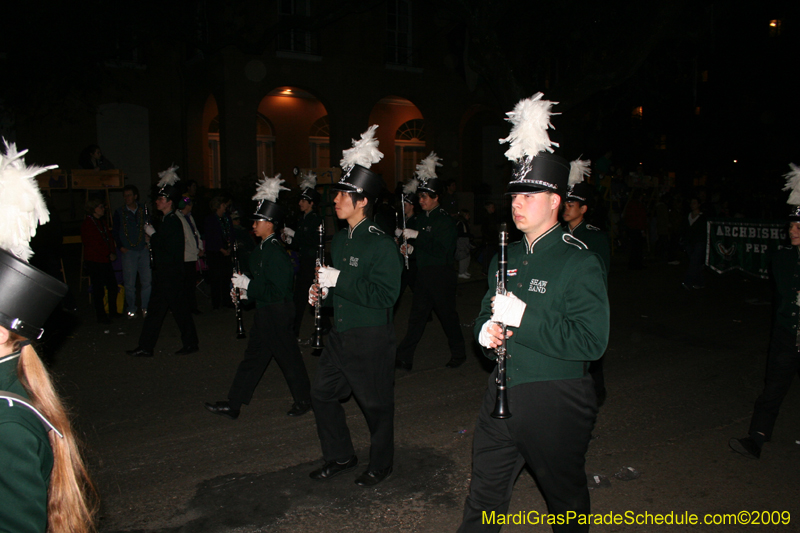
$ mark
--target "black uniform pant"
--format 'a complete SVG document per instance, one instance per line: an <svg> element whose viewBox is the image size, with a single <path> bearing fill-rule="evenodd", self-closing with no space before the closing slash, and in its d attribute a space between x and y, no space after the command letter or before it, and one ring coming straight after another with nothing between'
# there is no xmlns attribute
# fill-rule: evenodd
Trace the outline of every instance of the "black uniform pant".
<svg viewBox="0 0 800 533"><path fill-rule="evenodd" d="M161 266L154 270L152 290L147 316L144 322L139 341L139 347L152 351L158 339L162 325L168 311L171 311L179 328L183 347L192 347L198 345L198 339L196 330L184 291L183 263L175 265L173 272L158 272L166 268Z"/></svg>
<svg viewBox="0 0 800 533"><path fill-rule="evenodd" d="M276 360L283 374L295 403L309 403L311 399L310 394L310 380L300 351L291 329L294 307L291 302L272 304L256 309L253 324L249 334L248 343L243 359L239 365L228 395L231 407L237 409L243 404L249 404L255 389L273 358Z"/></svg>
<svg viewBox="0 0 800 533"><path fill-rule="evenodd" d="M300 257L299 269L296 275L293 298L295 310L294 315L293 330L295 337L299 336L302 322L304 314L308 313L311 308L308 304L308 292L309 288L313 283L315 276L315 270L316 262L315 258L309 257Z"/></svg>
<svg viewBox="0 0 800 533"><path fill-rule="evenodd" d="M580 514L589 514L590 502L585 471L585 457L597 413L594 386L590 376L576 379L525 383L508 389L510 418L501 420L490 417L496 398L495 371L492 375L477 421L473 446L473 469L469 494L466 500L463 521L458 532L495 532L500 530L500 525L483 522L483 513L507 514L514 484L521 470L526 463L533 472L547 505L548 513L566 515L570 511ZM552 526L554 532L583 532L589 530L589 525L579 525L576 518L568 524Z"/></svg>
<svg viewBox="0 0 800 533"><path fill-rule="evenodd" d="M448 340L449 347L452 359L465 359L466 355L464 339L455 305L457 281L455 271L445 266L439 267L426 267L418 270L413 289L413 296L407 333L397 349L397 360L403 363L412 364L416 347L423 336L431 310L435 312L441 323Z"/></svg>
<svg viewBox="0 0 800 533"><path fill-rule="evenodd" d="M212 308L217 310L220 306L231 307L232 305L229 295L230 289L230 281L233 273L232 262L230 256L226 256L221 252L217 251L207 253L208 269L208 276L211 292Z"/></svg>
<svg viewBox="0 0 800 533"><path fill-rule="evenodd" d="M766 440L770 440L775 422L781 405L794 379L800 372L800 352L796 344L796 338L793 332L775 328L771 340L766 370L764 390L756 401L750 427L749 434L760 433L764 434Z"/></svg>
<svg viewBox="0 0 800 533"><path fill-rule="evenodd" d="M113 316L117 314L117 309L116 302L118 291L118 286L111 263L101 263L89 261L84 261L84 269L90 278L92 289L92 302L98 319L102 319L107 316L104 307L104 290L108 291L108 304L109 314Z"/></svg>
<svg viewBox="0 0 800 533"><path fill-rule="evenodd" d="M196 292L197 282L196 284L197 276L197 271L196 269L197 261L186 261L184 264L184 292L190 312L194 312L198 311Z"/></svg>
<svg viewBox="0 0 800 533"><path fill-rule="evenodd" d="M370 433L369 469L383 469L393 465L394 441L394 369L396 342L393 324L355 328L340 333L335 328L331 330L320 358L312 394L312 403L323 454L324 461L345 461L355 454L341 401L352 394L364 414Z"/></svg>

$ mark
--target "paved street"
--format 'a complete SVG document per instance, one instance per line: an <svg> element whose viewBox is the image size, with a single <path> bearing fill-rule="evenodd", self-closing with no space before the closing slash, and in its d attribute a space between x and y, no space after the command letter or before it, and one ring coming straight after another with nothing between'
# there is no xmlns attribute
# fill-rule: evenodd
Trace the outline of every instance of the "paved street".
<svg viewBox="0 0 800 533"><path fill-rule="evenodd" d="M174 320L168 316L153 359L131 359L123 350L135 347L142 321L119 321L106 328L95 323L86 295L79 296L81 324L55 355L53 369L76 414L79 430L85 434L91 471L102 496L101 531L196 532L366 532L379 531L442 532L456 529L469 483L472 435L477 412L492 365L474 351L460 369L446 369L447 342L436 318L429 323L412 372L398 372L396 382L396 459L394 475L374 489L362 489L352 482L362 468L325 483L314 482L306 475L319 464L321 454L312 413L296 419L285 416L292 401L277 364L270 365L253 399L236 421L214 416L203 409L203 402L224 399L247 341L237 341L232 310L211 311L208 301L200 302L204 313L196 318L202 352L188 356L172 355L181 346ZM675 513L737 513L741 511L790 511L793 519L789 526L728 526L602 525L592 531L800 531L799 489L794 475L800 458L800 386L795 385L781 411L772 442L765 445L761 461L749 460L728 450L728 438L745 436L753 402L761 388L770 325L769 284L737 275L707 277L707 288L686 293L680 286L684 266L652 265L642 271L627 271L624 258L616 258L610 277L612 332L605 368L609 397L599 415L587 459L587 473L601 481L592 492L593 513ZM468 341L486 281L460 283L457 304ZM531 475L524 471L516 484L511 512L546 511ZM366 467L368 434L360 409L351 398L346 407L357 453ZM396 321L398 340L405 334L412 293L405 293ZM624 482L613 475L627 466L641 476ZM313 381L317 360L305 346L303 354ZM548 526L511 526L503 531L550 531ZM309 317L303 328L310 334L312 321ZM248 328L253 314L244 315Z"/></svg>

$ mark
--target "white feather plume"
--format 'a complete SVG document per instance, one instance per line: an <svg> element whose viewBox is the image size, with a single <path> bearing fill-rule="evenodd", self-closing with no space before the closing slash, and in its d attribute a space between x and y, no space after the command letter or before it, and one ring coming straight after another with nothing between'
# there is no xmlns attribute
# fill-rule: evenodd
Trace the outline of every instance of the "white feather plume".
<svg viewBox="0 0 800 533"><path fill-rule="evenodd" d="M162 188L169 185L175 185L180 179L176 173L176 171L179 167L173 163L167 170L158 173L159 180L156 187Z"/></svg>
<svg viewBox="0 0 800 533"><path fill-rule="evenodd" d="M403 185L403 195L415 194L416 193L419 182L416 178L413 178Z"/></svg>
<svg viewBox="0 0 800 533"><path fill-rule="evenodd" d="M275 178L269 178L264 173L264 179L258 181L256 192L252 199L257 201L266 200L275 203L281 190L288 190L290 189L281 185L286 180L280 179L280 174L276 174Z"/></svg>
<svg viewBox="0 0 800 533"><path fill-rule="evenodd" d="M352 139L353 147L343 151L343 156L340 162L340 166L345 172L349 171L357 164L367 168L383 159L383 155L378 149L379 141L374 136L378 125L371 125L367 131L361 134L361 139L357 141Z"/></svg>
<svg viewBox="0 0 800 533"><path fill-rule="evenodd" d="M308 189L312 189L312 190L316 188L317 180L317 175L313 171L309 171L308 174L302 174L301 178L300 189L303 190Z"/></svg>
<svg viewBox="0 0 800 533"><path fill-rule="evenodd" d="M590 176L591 172L591 160L586 160L577 159L570 162L570 171L568 181L568 188L584 181L586 177Z"/></svg>
<svg viewBox="0 0 800 533"><path fill-rule="evenodd" d="M427 157L420 161L416 166L416 174L418 179L422 182L426 182L437 177L436 172L436 167L444 166L438 161L442 160L432 151Z"/></svg>
<svg viewBox="0 0 800 533"><path fill-rule="evenodd" d="M789 165L792 170L783 176L786 180L786 184L783 189L791 191L787 203L793 205L800 206L800 167L791 162Z"/></svg>
<svg viewBox="0 0 800 533"><path fill-rule="evenodd" d="M547 129L555 129L550 122L550 116L561 114L551 112L552 106L558 102L542 100L543 93L539 92L530 98L524 99L517 103L513 111L506 113L509 118L505 119L513 124L510 135L506 138L498 140L501 144L509 142L511 146L505 153L506 157L513 162L526 157L534 157L541 151L553 152L553 145L558 148L559 144L551 141Z"/></svg>
<svg viewBox="0 0 800 533"><path fill-rule="evenodd" d="M37 226L49 222L49 213L35 178L38 175L48 170L58 168L56 164L44 167L34 165L26 166L23 157L27 151L17 152L15 144L4 141L6 154L0 154L0 247L11 253L20 259L28 262L33 253L28 242L36 233Z"/></svg>

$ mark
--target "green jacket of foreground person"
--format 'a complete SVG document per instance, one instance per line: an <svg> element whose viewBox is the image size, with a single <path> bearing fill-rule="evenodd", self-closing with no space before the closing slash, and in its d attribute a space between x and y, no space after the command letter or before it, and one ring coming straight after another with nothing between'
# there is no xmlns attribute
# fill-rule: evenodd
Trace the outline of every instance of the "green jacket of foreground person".
<svg viewBox="0 0 800 533"><path fill-rule="evenodd" d="M510 356L507 362L507 386L513 387L522 383L579 378L585 375L588 362L600 358L607 347L609 324L609 307L604 278L604 268L599 256L576 244L568 244L569 238L557 224L528 247L525 239L508 245L508 266L507 289L527 304L520 327L512 328L513 334L507 341L507 349ZM480 314L475 323L475 339L479 337L482 326L492 315L491 299L496 293L496 276L489 275L489 289L482 302ZM497 256L492 261L489 272L497 273ZM494 359L494 352L486 351L487 355Z"/></svg>
<svg viewBox="0 0 800 533"><path fill-rule="evenodd" d="M248 298L256 302L256 307L260 308L275 303L290 302L292 298L292 288L294 272L291 260L280 241L273 234L265 239L251 254L249 258L249 266L252 278L247 290Z"/></svg>
<svg viewBox="0 0 800 533"><path fill-rule="evenodd" d="M403 263L397 247L392 239L371 223L369 219L364 219L353 229L347 228L340 230L333 238L331 248L331 267L341 271L336 286L330 289L330 294L322 301L327 305L332 305L334 309L334 326L339 333L352 328L390 324L393 317L393 307L399 296L400 282ZM363 274L364 270L368 271L369 275Z"/></svg>
<svg viewBox="0 0 800 533"><path fill-rule="evenodd" d="M53 454L47 433L42 422L33 411L21 406L10 407L7 400L3 399L0 402L0 440L3 444L3 450L0 454L0 470L3 474L0 484L0 531L19 532L44 532L47 525L47 494L53 462ZM20 353L18 352L0 359L0 391L6 391L28 399L27 393L17 378L17 368Z"/></svg>

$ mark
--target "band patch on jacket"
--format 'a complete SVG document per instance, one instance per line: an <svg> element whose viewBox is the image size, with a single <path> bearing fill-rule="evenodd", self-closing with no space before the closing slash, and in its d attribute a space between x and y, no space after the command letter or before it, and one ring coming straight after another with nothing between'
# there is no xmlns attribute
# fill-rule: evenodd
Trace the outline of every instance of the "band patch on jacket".
<svg viewBox="0 0 800 533"><path fill-rule="evenodd" d="M542 294L546 293L546 289L548 281L544 280L532 279L530 283L528 291L533 292L542 293Z"/></svg>
<svg viewBox="0 0 800 533"><path fill-rule="evenodd" d="M349 265L353 267L358 267L358 264L359 258L351 256L350 259Z"/></svg>

